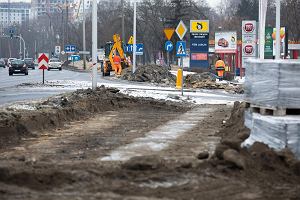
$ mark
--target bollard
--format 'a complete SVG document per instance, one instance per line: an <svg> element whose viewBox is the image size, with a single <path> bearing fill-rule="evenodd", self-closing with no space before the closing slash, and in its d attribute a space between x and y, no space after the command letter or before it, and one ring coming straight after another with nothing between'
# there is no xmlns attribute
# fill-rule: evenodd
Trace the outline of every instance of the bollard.
<svg viewBox="0 0 300 200"><path fill-rule="evenodd" d="M176 87L177 89L181 89L182 87L182 79L183 73L182 69L178 69L177 74Z"/></svg>

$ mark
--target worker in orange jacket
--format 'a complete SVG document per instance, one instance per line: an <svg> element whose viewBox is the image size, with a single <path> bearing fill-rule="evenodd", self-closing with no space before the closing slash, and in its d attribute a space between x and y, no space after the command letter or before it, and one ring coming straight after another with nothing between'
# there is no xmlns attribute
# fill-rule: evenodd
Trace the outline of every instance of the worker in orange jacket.
<svg viewBox="0 0 300 200"><path fill-rule="evenodd" d="M113 58L113 63L114 61L113 66L114 64L115 75L117 75L117 76L121 75L122 70L121 63L121 59L119 55L115 54Z"/></svg>
<svg viewBox="0 0 300 200"><path fill-rule="evenodd" d="M218 59L216 62L215 67L217 73L217 77L218 76L220 81L223 80L225 71L225 63L219 56Z"/></svg>

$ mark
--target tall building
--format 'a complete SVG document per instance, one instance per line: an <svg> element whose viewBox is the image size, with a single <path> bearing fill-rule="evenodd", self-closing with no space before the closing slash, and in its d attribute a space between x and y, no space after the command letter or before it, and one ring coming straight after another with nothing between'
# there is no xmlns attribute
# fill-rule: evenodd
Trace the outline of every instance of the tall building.
<svg viewBox="0 0 300 200"><path fill-rule="evenodd" d="M28 23L29 21L30 15L31 9L30 11L31 6L30 3L18 2L9 3L5 2L6 3L0 3L0 27L1 29L5 28L9 26L20 24Z"/></svg>
<svg viewBox="0 0 300 200"><path fill-rule="evenodd" d="M33 0L31 1L31 5L32 11L31 9L32 15L31 13L31 18L36 19L41 16L49 14L53 14L59 12L68 12L68 13L71 18L74 14L75 2L76 1L78 0Z"/></svg>

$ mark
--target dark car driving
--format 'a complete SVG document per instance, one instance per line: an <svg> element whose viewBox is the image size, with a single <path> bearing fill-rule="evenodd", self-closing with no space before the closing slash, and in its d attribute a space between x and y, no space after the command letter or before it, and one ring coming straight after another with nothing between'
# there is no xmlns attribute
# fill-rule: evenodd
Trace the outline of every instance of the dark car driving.
<svg viewBox="0 0 300 200"><path fill-rule="evenodd" d="M6 66L5 61L2 59L0 59L0 67L1 67L5 68Z"/></svg>
<svg viewBox="0 0 300 200"><path fill-rule="evenodd" d="M35 69L34 60L33 58L25 58L24 60L25 64L28 68Z"/></svg>
<svg viewBox="0 0 300 200"><path fill-rule="evenodd" d="M13 59L9 65L9 76L13 75L14 74L21 74L19 73L23 74L28 75L28 67L26 66L24 61L19 59L15 59L14 61Z"/></svg>

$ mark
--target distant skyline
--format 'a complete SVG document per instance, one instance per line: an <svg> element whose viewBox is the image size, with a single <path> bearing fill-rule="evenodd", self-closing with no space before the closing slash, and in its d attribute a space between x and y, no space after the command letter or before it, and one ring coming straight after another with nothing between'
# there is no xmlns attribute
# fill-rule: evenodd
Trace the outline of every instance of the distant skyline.
<svg viewBox="0 0 300 200"><path fill-rule="evenodd" d="M222 1L220 0L207 0L208 4L212 7L216 6L217 5ZM31 0L11 0L11 2L31 2ZM6 0L0 0L0 2L9 2Z"/></svg>

